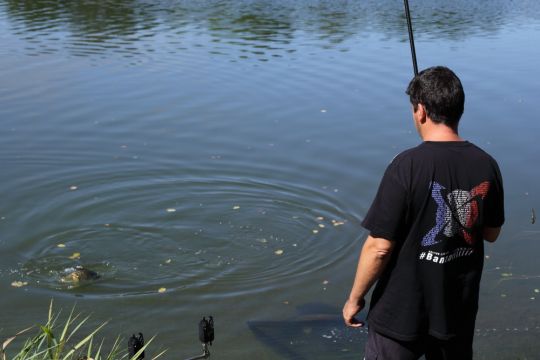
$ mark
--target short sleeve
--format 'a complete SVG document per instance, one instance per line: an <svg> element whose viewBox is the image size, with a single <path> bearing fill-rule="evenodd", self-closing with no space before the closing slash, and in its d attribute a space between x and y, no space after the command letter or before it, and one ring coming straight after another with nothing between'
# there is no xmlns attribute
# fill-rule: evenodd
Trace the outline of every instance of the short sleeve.
<svg viewBox="0 0 540 360"><path fill-rule="evenodd" d="M387 168L379 186L377 193L371 206L367 214L362 223L363 227L370 231L371 236L396 241L403 239L405 236L403 228L405 223L408 196L404 184L400 183L397 173L397 166L394 161Z"/></svg>
<svg viewBox="0 0 540 360"><path fill-rule="evenodd" d="M488 193L484 202L484 226L497 228L502 226L505 220L504 205L504 194L502 178L499 168L494 159L493 164L495 175L494 180L493 180Z"/></svg>

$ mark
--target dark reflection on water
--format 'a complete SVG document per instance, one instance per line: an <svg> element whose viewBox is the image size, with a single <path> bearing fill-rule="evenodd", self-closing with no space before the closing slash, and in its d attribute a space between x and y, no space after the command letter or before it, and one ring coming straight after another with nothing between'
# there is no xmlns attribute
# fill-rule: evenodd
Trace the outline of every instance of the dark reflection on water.
<svg viewBox="0 0 540 360"><path fill-rule="evenodd" d="M132 0L110 1L34 1L8 0L2 5L15 34L28 42L41 45L35 51L39 53L54 52L66 48L74 55L90 55L114 52L130 56L143 53L152 53L165 44L173 46L182 44L186 32L192 29L212 37L212 45L206 44L212 54L219 55L225 53L219 43L239 46L256 55L262 55L266 51L284 49L298 37L310 37L322 47L336 46L352 37L378 33L387 39L394 38L406 41L406 25L401 2L388 0L384 1L284 1L245 0L241 1L142 1ZM516 2L502 0L484 1L436 1L422 0L412 2L411 8L417 38L448 39L463 39L480 34L487 36L494 34L507 23L518 25L525 19L539 11L540 5L537 1L524 0ZM279 57L280 53L271 53Z"/></svg>

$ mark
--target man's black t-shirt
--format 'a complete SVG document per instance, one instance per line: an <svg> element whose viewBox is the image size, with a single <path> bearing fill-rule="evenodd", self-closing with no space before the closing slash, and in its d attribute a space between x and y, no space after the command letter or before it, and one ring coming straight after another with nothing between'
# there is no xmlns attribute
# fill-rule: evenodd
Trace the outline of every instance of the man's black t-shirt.
<svg viewBox="0 0 540 360"><path fill-rule="evenodd" d="M379 280L372 296L369 315L370 327L382 334L403 341L415 340L427 334L445 340L457 335L472 335L478 304L478 295L484 255L482 231L484 227L500 227L504 221L503 184L497 162L488 154L471 143L464 142L425 142L398 155L387 168L374 201L362 224L373 236L395 241L395 248L389 263Z"/></svg>

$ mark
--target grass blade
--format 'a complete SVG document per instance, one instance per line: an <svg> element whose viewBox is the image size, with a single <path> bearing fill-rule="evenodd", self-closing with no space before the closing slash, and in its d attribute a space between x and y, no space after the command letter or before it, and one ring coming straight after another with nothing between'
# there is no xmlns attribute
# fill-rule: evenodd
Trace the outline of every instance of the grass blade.
<svg viewBox="0 0 540 360"><path fill-rule="evenodd" d="M75 328L71 331L66 340L67 341L69 341L71 338L80 328L89 318L89 316L87 316L87 317L80 321Z"/></svg>
<svg viewBox="0 0 540 360"><path fill-rule="evenodd" d="M108 323L106 322L105 322L96 329L82 340L73 347L63 358L63 360L67 360L76 350L78 350L93 338L94 335L102 328Z"/></svg>
<svg viewBox="0 0 540 360"><path fill-rule="evenodd" d="M129 360L134 360L138 359L141 354L143 353L150 343L154 340L155 336L153 336L138 352L134 354L134 356Z"/></svg>
<svg viewBox="0 0 540 360"><path fill-rule="evenodd" d="M157 359L167 352L167 349L164 350L157 355L152 358L151 360L155 360Z"/></svg>
<svg viewBox="0 0 540 360"><path fill-rule="evenodd" d="M2 345L1 350L3 354L4 352L7 347L16 337L21 335L25 333L34 327L35 326L32 326L20 331L13 336L5 340Z"/></svg>

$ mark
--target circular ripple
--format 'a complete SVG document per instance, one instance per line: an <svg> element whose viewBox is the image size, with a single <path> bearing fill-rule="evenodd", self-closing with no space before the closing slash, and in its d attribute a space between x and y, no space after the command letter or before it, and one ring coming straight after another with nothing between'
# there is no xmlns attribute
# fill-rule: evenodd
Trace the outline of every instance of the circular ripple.
<svg viewBox="0 0 540 360"><path fill-rule="evenodd" d="M21 272L30 284L53 291L61 291L100 297L150 294L163 287L168 291L193 291L209 296L232 296L264 291L285 286L294 278L322 270L346 257L359 230L354 219L346 214L330 192L277 181L214 175L210 178L199 176L183 177L179 174L152 173L140 174L125 172L111 179L111 170L105 169L82 181L71 180L77 187L67 188L47 202L24 215L23 223L47 223L36 235L19 243L18 248L24 255ZM60 281L66 270L80 264L101 274L100 280L74 286ZM63 224L61 229L53 224Z"/></svg>
<svg viewBox="0 0 540 360"><path fill-rule="evenodd" d="M179 250L176 242L160 234L158 229L129 227L116 224L106 224L89 227L65 230L45 237L34 242L34 246L25 253L29 259L22 267L21 272L26 275L37 284L55 290L68 290L73 289L91 294L115 294L144 293L157 284L167 284L172 282L181 283L189 277L189 273L184 273L180 276L171 277L170 271L164 265L166 261L157 262L153 256L149 256L158 245L161 252L174 253L179 257L188 254ZM77 265L81 265L98 273L101 278L91 282L76 284L62 282L62 277ZM186 256L182 261L190 267L194 257Z"/></svg>

